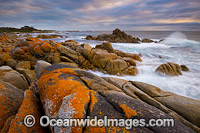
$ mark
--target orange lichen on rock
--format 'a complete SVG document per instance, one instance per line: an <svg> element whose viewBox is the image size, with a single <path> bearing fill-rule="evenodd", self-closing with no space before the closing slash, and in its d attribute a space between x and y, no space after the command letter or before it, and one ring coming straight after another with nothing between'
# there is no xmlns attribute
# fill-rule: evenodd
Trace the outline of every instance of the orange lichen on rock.
<svg viewBox="0 0 200 133"><path fill-rule="evenodd" d="M131 109L125 105L123 104L120 105L120 106L123 110L125 114L126 119L127 118L130 118L137 115L137 114L136 110Z"/></svg>
<svg viewBox="0 0 200 133"><path fill-rule="evenodd" d="M0 83L0 89L4 89L5 91L5 87Z"/></svg>
<svg viewBox="0 0 200 133"><path fill-rule="evenodd" d="M10 127L10 125L12 121L15 117L15 115L13 115L9 117L4 124L4 125L1 131L0 132L1 133L3 133L8 132L8 131Z"/></svg>
<svg viewBox="0 0 200 133"><path fill-rule="evenodd" d="M9 133L20 132L24 133L31 132L45 132L45 128L41 127L39 121L40 123L40 117L42 116L41 112L42 108L39 105L39 101L36 96L35 94L36 93L31 90L26 90L25 93L24 99L20 108L19 109L18 113L17 113L15 118L12 122L9 131ZM24 122L24 118L28 115L33 115L35 118L35 124L34 126L30 128L25 126Z"/></svg>
<svg viewBox="0 0 200 133"><path fill-rule="evenodd" d="M1 61L5 61L9 59L12 59L12 57L8 54L5 52L1 52L0 55L0 59Z"/></svg>
<svg viewBox="0 0 200 133"><path fill-rule="evenodd" d="M16 54L23 55L25 53L23 49L18 47L17 48L16 47L14 51L15 53Z"/></svg>
<svg viewBox="0 0 200 133"><path fill-rule="evenodd" d="M5 52L7 52L11 51L12 47L5 47L7 48L3 48L4 53Z"/></svg>
<svg viewBox="0 0 200 133"><path fill-rule="evenodd" d="M29 41L33 43L38 42L42 42L40 39L32 37L30 37L25 40L28 41Z"/></svg>
<svg viewBox="0 0 200 133"><path fill-rule="evenodd" d="M44 74L39 78L38 83L38 88L42 102L43 105L45 109L47 115L50 115L50 117L54 117L57 115L66 114L65 117L70 118L85 118L86 108L90 100L90 90L82 83L78 81L75 80L73 76L74 76L78 75L70 68L65 68L61 69L55 70L54 71ZM82 127L72 127L70 132L80 132L82 131ZM66 76L70 74L72 77L68 77Z"/></svg>
<svg viewBox="0 0 200 133"><path fill-rule="evenodd" d="M41 76L38 82L38 89L40 93L42 101L45 102L45 100L51 100L51 102L54 106L50 109L49 110L51 116L52 116L56 115L58 111L64 97L70 95L74 89L75 91L78 87L80 91L85 86L81 86L80 83L74 80L64 79L60 79L59 77L62 73L69 74L77 74L71 70L73 69L67 68L64 69L61 69L55 70L49 73L45 74ZM45 105L45 103L42 104Z"/></svg>
<svg viewBox="0 0 200 133"><path fill-rule="evenodd" d="M0 35L0 42L6 42L8 38L6 35L2 35L1 37Z"/></svg>
<svg viewBox="0 0 200 133"><path fill-rule="evenodd" d="M94 96L96 95L95 91L91 90L90 97L90 109L92 113L93 109L93 108L96 102L97 103L98 102L97 98Z"/></svg>
<svg viewBox="0 0 200 133"><path fill-rule="evenodd" d="M52 49L52 45L47 42L43 42L45 43L41 44L41 49L46 52L48 52Z"/></svg>
<svg viewBox="0 0 200 133"><path fill-rule="evenodd" d="M18 109L21 104L22 100L23 99L17 96L19 96L16 91L19 91L19 95L20 93L22 96L21 90L19 90L13 86L9 84L8 83L7 87L2 83L6 83L1 81L0 82L0 130L3 127L4 123L10 116L15 114L16 113ZM8 87L10 88L7 88Z"/></svg>
<svg viewBox="0 0 200 133"><path fill-rule="evenodd" d="M34 47L34 50L35 54L40 55L42 55L44 53L40 47L39 45L38 45Z"/></svg>
<svg viewBox="0 0 200 133"><path fill-rule="evenodd" d="M35 47L43 43L43 41L37 38L28 38L26 42L28 44L29 48L29 50L33 51Z"/></svg>
<svg viewBox="0 0 200 133"><path fill-rule="evenodd" d="M23 49L25 52L28 52L29 50L27 46L24 46Z"/></svg>
<svg viewBox="0 0 200 133"><path fill-rule="evenodd" d="M87 133L106 133L106 131L105 127L87 127L85 131ZM110 133L114 133L114 131L112 132L108 132Z"/></svg>

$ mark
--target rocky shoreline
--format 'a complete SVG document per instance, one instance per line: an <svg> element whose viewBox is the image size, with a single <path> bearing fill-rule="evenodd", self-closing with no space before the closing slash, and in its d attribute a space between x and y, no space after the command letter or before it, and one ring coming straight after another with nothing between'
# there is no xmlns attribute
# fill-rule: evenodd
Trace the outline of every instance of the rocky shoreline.
<svg viewBox="0 0 200 133"><path fill-rule="evenodd" d="M84 39L88 40L92 40L105 41L116 43L139 43L137 44L142 43L150 43L155 42L153 43L158 43L157 41L153 41L153 40L147 38L141 39L137 37L134 37L125 33L126 32L119 30L121 29L116 28L115 31L114 29L112 34L101 34L96 37L89 35ZM163 40L158 41L160 42Z"/></svg>
<svg viewBox="0 0 200 133"><path fill-rule="evenodd" d="M13 34L4 33L0 35L0 100L0 132L20 132L24 131L29 132L78 132L87 132L91 131L96 132L120 132L124 131L147 132L200 132L200 101L180 96L176 94L163 91L159 88L145 83L133 81L128 81L116 78L106 77L99 77L86 70L100 71L104 73L121 76L122 75L134 75L139 74L137 68L137 64L142 61L141 55L130 53L125 53L119 50L114 50L110 42L104 42L94 48L87 44L78 44L75 40L70 40L60 43L55 42L51 40L47 41L43 41L37 38L29 37L24 40ZM39 125L39 117L46 115L52 118L85 118L88 116L92 117L96 116L101 117L105 115L109 118L121 118L125 119L132 118L143 118L147 120L152 118L156 119L161 118L175 118L175 127L153 127L133 128L128 130L123 128L105 127L100 127L96 128L90 127L66 127L44 128ZM155 71L157 73L172 76L182 75L181 71L189 70L186 66L173 63L165 63L158 67ZM36 125L31 128L27 128L23 123L23 118L30 113L36 117ZM113 34L119 34L116 30Z"/></svg>

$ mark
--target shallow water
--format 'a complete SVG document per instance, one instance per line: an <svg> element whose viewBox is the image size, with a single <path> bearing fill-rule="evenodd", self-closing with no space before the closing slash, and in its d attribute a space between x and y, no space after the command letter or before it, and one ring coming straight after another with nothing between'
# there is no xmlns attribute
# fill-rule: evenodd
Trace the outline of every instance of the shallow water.
<svg viewBox="0 0 200 133"><path fill-rule="evenodd" d="M120 77L112 75L104 74L100 72L91 72L96 74L100 76L111 76L121 78L128 80L139 81L151 84L157 86L163 90L175 93L181 95L197 99L200 99L200 40L198 40L199 35L200 32L126 32L133 35L137 34L139 38L143 38L151 36L151 39L159 40L165 38L165 41L158 43L144 43L140 44L122 43L112 43L114 49L118 49L125 52L136 53L141 53L143 62L137 62L138 64L137 68L139 69L139 74L135 76L126 76ZM182 64L187 65L190 70L189 72L183 72L183 75L175 77L164 76L156 75L155 70L161 63L173 62L182 65ZM103 43L99 41L87 40L82 39L89 35L93 35L95 36L101 33L106 33L104 32L60 32L61 35L69 36L69 38L58 38L53 40L58 42L62 42L69 39L72 39L80 43L87 43L94 47L95 45ZM35 37L37 34L34 34ZM188 38L189 35L189 40Z"/></svg>

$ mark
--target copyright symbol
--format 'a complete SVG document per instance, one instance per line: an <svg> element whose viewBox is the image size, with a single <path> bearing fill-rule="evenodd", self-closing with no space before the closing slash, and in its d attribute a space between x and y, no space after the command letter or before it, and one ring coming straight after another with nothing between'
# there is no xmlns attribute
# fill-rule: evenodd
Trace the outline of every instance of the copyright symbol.
<svg viewBox="0 0 200 133"><path fill-rule="evenodd" d="M28 127L33 127L35 123L35 117L32 115L27 115L24 119L24 124Z"/></svg>

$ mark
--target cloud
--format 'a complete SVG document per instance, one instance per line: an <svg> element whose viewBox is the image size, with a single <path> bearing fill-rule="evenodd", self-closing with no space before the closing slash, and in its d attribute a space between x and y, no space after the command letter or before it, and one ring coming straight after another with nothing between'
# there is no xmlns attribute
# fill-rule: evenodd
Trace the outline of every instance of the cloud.
<svg viewBox="0 0 200 133"><path fill-rule="evenodd" d="M200 30L200 18L199 14L200 10L200 0L150 0L146 1L138 0L78 0L56 0L58 1L51 0L0 0L0 26L15 26L19 27L24 25L28 25L33 26L37 28L47 29L68 30L111 30L117 27L121 28L124 30L141 30L164 29L168 30L170 29L174 30L178 29L189 30Z"/></svg>
<svg viewBox="0 0 200 133"><path fill-rule="evenodd" d="M139 2L141 0L122 0L124 1L120 0L95 0L91 2L86 2L83 6L82 8L78 9L78 11L85 12L89 11L98 10L110 9L119 7L128 5Z"/></svg>
<svg viewBox="0 0 200 133"><path fill-rule="evenodd" d="M178 18L180 19L174 18L176 19L164 19L152 20L152 22L166 24L182 23L200 23L200 20L198 20L191 18L180 18L182 19Z"/></svg>

